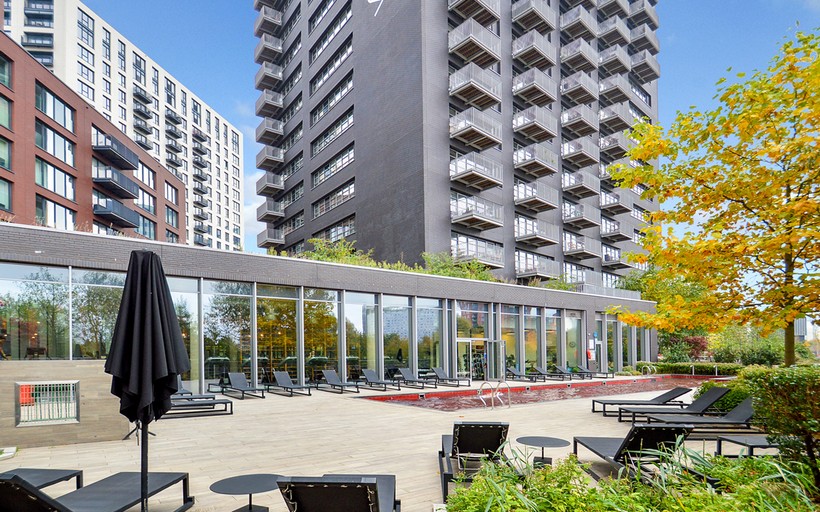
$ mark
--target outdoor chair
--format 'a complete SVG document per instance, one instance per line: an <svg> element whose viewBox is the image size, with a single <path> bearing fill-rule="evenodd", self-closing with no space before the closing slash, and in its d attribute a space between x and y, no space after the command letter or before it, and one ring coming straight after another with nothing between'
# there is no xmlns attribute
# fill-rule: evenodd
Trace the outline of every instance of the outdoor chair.
<svg viewBox="0 0 820 512"><path fill-rule="evenodd" d="M675 399L691 391L691 388L681 387L677 387L650 399L641 400L631 399L592 399L592 412L603 412L603 416L614 416L614 414L607 414L606 405L615 406L673 406L682 407L686 404ZM602 406L602 411L596 411L595 407L596 403Z"/></svg>
<svg viewBox="0 0 820 512"><path fill-rule="evenodd" d="M321 477L281 477L277 482L289 512L401 512L401 502L396 497L396 479L394 475L341 475L327 474Z"/></svg>
<svg viewBox="0 0 820 512"><path fill-rule="evenodd" d="M752 398L749 397L734 408L722 416L710 416L690 417L683 415L657 415L653 414L647 416L648 422L652 424L659 423L676 423L685 422L694 426L699 431L706 431L712 433L716 433L751 428L751 422L754 412L752 402Z"/></svg>
<svg viewBox="0 0 820 512"><path fill-rule="evenodd" d="M457 479L466 482L472 481L472 476L480 467L485 460L500 462L505 460L503 452L503 446L506 441L510 423L504 422L460 422L454 422L453 435L443 435L441 449L438 454L443 499L446 501L449 491L449 483Z"/></svg>
<svg viewBox="0 0 820 512"><path fill-rule="evenodd" d="M545 380L545 378L538 374L532 374L524 373L514 367L507 367L506 372L507 376L511 376L514 380L534 382L537 380Z"/></svg>
<svg viewBox="0 0 820 512"><path fill-rule="evenodd" d="M555 379L559 379L563 381L567 375L561 373L555 372L549 372L541 366L535 366L535 371L541 376L545 378ZM571 374L569 377L571 381Z"/></svg>
<svg viewBox="0 0 820 512"><path fill-rule="evenodd" d="M264 398L265 389L263 388L251 386L248 382L244 373L238 372L234 373L228 373L228 383L222 386L222 393L228 395L229 392L236 393L240 393L240 399L244 400L245 394L253 397Z"/></svg>
<svg viewBox="0 0 820 512"><path fill-rule="evenodd" d="M284 371L274 371L273 374L275 382L265 384L267 391L274 392L277 390L288 392L291 397L296 393L311 396L311 387L307 385L300 385L293 382L288 372Z"/></svg>
<svg viewBox="0 0 820 512"><path fill-rule="evenodd" d="M658 451L674 449L678 442L679 438L684 439L691 433L693 426L689 424L678 424L656 425L637 424L632 427L625 437L573 437L573 452L577 457L579 445L583 446L619 470L625 469L630 476L647 476L645 465L658 463ZM601 477L590 471L592 477L597 480Z"/></svg>
<svg viewBox="0 0 820 512"><path fill-rule="evenodd" d="M185 389L182 382L181 376L177 375L178 388L178 392L171 396L172 401L191 400L191 401L208 400L212 400L216 398L214 394L209 393L205 394L194 394L189 390Z"/></svg>
<svg viewBox="0 0 820 512"><path fill-rule="evenodd" d="M162 419L171 418L202 416L233 415L233 402L229 399L218 399L212 395L206 395L199 399L200 395L191 395L185 396L180 399L172 397L172 402L171 409L162 416Z"/></svg>
<svg viewBox="0 0 820 512"><path fill-rule="evenodd" d="M191 391L186 389L183 384L181 375L177 374L177 391L174 395L190 395L194 394Z"/></svg>
<svg viewBox="0 0 820 512"><path fill-rule="evenodd" d="M433 387L437 388L437 385L435 381L427 381L422 379L416 378L411 369L407 368L398 368L399 376L395 380L399 380L407 386L412 387L424 388L426 384L432 384Z"/></svg>
<svg viewBox="0 0 820 512"><path fill-rule="evenodd" d="M122 512L141 502L141 472L120 472L56 498L51 497L20 476L8 473L0 474L0 509L17 512ZM188 473L148 472L148 497L153 496L177 483L182 483L182 505L173 512L181 512L194 506L194 497L189 494Z"/></svg>
<svg viewBox="0 0 820 512"><path fill-rule="evenodd" d="M435 367L437 368L432 368L433 374L432 376L428 376L427 379L434 380L438 384L450 386L459 387L462 382L466 382L466 386L470 386L471 382L470 378L451 378L445 373L444 369L440 367Z"/></svg>
<svg viewBox="0 0 820 512"><path fill-rule="evenodd" d="M394 386L399 390L401 389L401 385L399 381L388 381L379 379L375 370L369 369L362 369L362 372L364 380L364 385L375 389L376 388L386 391L388 386Z"/></svg>
<svg viewBox="0 0 820 512"><path fill-rule="evenodd" d="M30 484L38 489L42 489L60 482L75 479L76 486L77 490L83 486L83 470L77 470L49 469L31 468L17 468L7 470L2 474L5 476L18 476Z"/></svg>
<svg viewBox="0 0 820 512"><path fill-rule="evenodd" d="M555 373L570 377L570 381L575 376L580 377L582 380L586 378L592 379L592 376L593 375L581 372L576 372L569 369L565 366L555 365Z"/></svg>
<svg viewBox="0 0 820 512"><path fill-rule="evenodd" d="M577 367L578 372L583 374L590 375L590 378L615 378L615 373L607 368L606 371L597 370L595 371L591 370L585 365L580 365L580 363Z"/></svg>
<svg viewBox="0 0 820 512"><path fill-rule="evenodd" d="M729 392L729 388L717 387L713 387L708 390L690 404L685 406L679 410L666 407L648 407L644 408L638 407L620 407L618 415L618 420L623 422L624 414L631 415L632 424L639 417L646 417L650 415L664 415L668 414L677 415L686 415L701 416L705 414L708 408L715 404L722 397ZM671 423L682 423L680 421ZM686 423L690 422L687 418Z"/></svg>
<svg viewBox="0 0 820 512"><path fill-rule="evenodd" d="M321 370L326 384L330 390L338 389L342 395L346 389L351 388L357 393L360 393L358 382L342 382L336 370ZM316 382L316 389L323 389L319 387L320 383Z"/></svg>

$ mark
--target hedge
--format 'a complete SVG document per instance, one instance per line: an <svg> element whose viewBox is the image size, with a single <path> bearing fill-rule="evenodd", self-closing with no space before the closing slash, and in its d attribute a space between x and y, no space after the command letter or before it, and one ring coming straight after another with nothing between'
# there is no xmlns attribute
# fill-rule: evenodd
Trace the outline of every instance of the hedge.
<svg viewBox="0 0 820 512"><path fill-rule="evenodd" d="M686 374L691 375L694 366L694 375L715 375L715 367L717 367L718 375L727 376L737 375L745 366L733 363L669 363L659 362L655 363L647 362L638 362L636 366L637 370L643 372L644 366L651 366L655 368L659 374Z"/></svg>

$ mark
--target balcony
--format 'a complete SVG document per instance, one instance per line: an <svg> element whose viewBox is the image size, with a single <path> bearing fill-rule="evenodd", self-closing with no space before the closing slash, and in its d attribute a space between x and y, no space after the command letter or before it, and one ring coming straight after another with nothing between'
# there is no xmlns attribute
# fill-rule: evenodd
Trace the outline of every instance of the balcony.
<svg viewBox="0 0 820 512"><path fill-rule="evenodd" d="M200 156L194 156L192 162L194 167L199 169L210 170L210 162Z"/></svg>
<svg viewBox="0 0 820 512"><path fill-rule="evenodd" d="M627 202L620 194L610 192L602 191L599 198L601 210L609 214L614 215L628 213L632 210L632 205Z"/></svg>
<svg viewBox="0 0 820 512"><path fill-rule="evenodd" d="M279 93L268 90L264 90L257 100L255 105L256 115L262 117L271 117L283 107L283 96Z"/></svg>
<svg viewBox="0 0 820 512"><path fill-rule="evenodd" d="M551 8L546 0L520 0L512 5L512 20L526 31L536 30L540 33L545 34L553 30L558 27L558 14Z"/></svg>
<svg viewBox="0 0 820 512"><path fill-rule="evenodd" d="M455 260L460 262L475 260L488 266L494 268L503 268L504 264L503 246L499 244L460 235L457 239L451 239L451 253Z"/></svg>
<svg viewBox="0 0 820 512"><path fill-rule="evenodd" d="M194 237L194 243L196 246L205 247L210 247L212 246L212 242L210 238L206 238L201 234L195 234Z"/></svg>
<svg viewBox="0 0 820 512"><path fill-rule="evenodd" d="M166 163L171 166L174 167L178 168L178 167L182 166L182 162L180 158L174 154L170 153L166 155Z"/></svg>
<svg viewBox="0 0 820 512"><path fill-rule="evenodd" d="M625 45L629 44L631 37L631 32L625 21L618 17L612 17L600 23L598 27L598 34L599 40L603 42L606 46L619 45Z"/></svg>
<svg viewBox="0 0 820 512"><path fill-rule="evenodd" d="M529 69L513 78L512 87L513 93L530 104L542 107L558 100L558 84L549 76L537 69Z"/></svg>
<svg viewBox="0 0 820 512"><path fill-rule="evenodd" d="M254 0L254 10L259 11L265 6L275 9L285 10L290 3L286 0Z"/></svg>
<svg viewBox="0 0 820 512"><path fill-rule="evenodd" d="M598 0L597 5L598 13L608 17L616 16L627 17L630 12L629 0Z"/></svg>
<svg viewBox="0 0 820 512"><path fill-rule="evenodd" d="M172 139L167 139L165 143L165 145L167 150L175 153L179 153L182 151L182 147L179 143Z"/></svg>
<svg viewBox="0 0 820 512"><path fill-rule="evenodd" d="M138 226L140 222L140 217L138 213L128 208L122 203L113 199L106 199L97 204L93 204L93 214L98 217L103 219L112 225L122 228L134 228Z"/></svg>
<svg viewBox="0 0 820 512"><path fill-rule="evenodd" d="M191 134L192 138L201 142L207 142L210 140L209 139L208 135L201 130L197 128L193 128Z"/></svg>
<svg viewBox="0 0 820 512"><path fill-rule="evenodd" d="M139 134L134 135L134 141L141 147L146 150L153 150L153 144L145 135Z"/></svg>
<svg viewBox="0 0 820 512"><path fill-rule="evenodd" d="M584 71L589 72L595 69L598 63L598 52L585 39L577 39L561 47L561 63L565 65L572 71Z"/></svg>
<svg viewBox="0 0 820 512"><path fill-rule="evenodd" d="M517 169L537 178L551 175L559 171L561 167L558 155L555 154L549 146L542 144L533 144L514 151L513 156L514 167Z"/></svg>
<svg viewBox="0 0 820 512"><path fill-rule="evenodd" d="M583 205L564 203L562 206L562 219L565 224L580 229L585 229L601 225L601 219L600 210L588 205Z"/></svg>
<svg viewBox="0 0 820 512"><path fill-rule="evenodd" d="M133 170L139 168L139 158L137 154L130 149L123 143L111 135L100 134L92 142L92 149L103 157L115 167L122 170Z"/></svg>
<svg viewBox="0 0 820 512"><path fill-rule="evenodd" d="M152 134L152 128L146 120L134 116L133 122L133 126L135 130L144 134Z"/></svg>
<svg viewBox="0 0 820 512"><path fill-rule="evenodd" d="M152 114L148 107L141 103L135 102L133 104L133 108L134 114L144 119L148 120L153 118Z"/></svg>
<svg viewBox="0 0 820 512"><path fill-rule="evenodd" d="M183 137L183 133L174 124L166 123L165 127L165 131L168 136L177 139Z"/></svg>
<svg viewBox="0 0 820 512"><path fill-rule="evenodd" d="M275 221L283 217L284 217L284 208L281 201L277 201L271 198L266 198L263 202L257 209L257 220L261 222Z"/></svg>
<svg viewBox="0 0 820 512"><path fill-rule="evenodd" d="M202 221L206 221L211 219L211 213L207 212L200 208L195 208L193 214L194 219Z"/></svg>
<svg viewBox="0 0 820 512"><path fill-rule="evenodd" d="M145 104L153 104L153 97L143 88L139 86L135 85L132 90L133 95L136 100L140 101Z"/></svg>
<svg viewBox="0 0 820 512"><path fill-rule="evenodd" d="M659 27L659 19L652 2L645 0L637 0L631 3L629 18L635 26L645 24L653 30L657 30Z"/></svg>
<svg viewBox="0 0 820 512"><path fill-rule="evenodd" d="M282 40L269 34L263 34L260 39L255 48L254 55L254 59L257 64L261 64L264 62L270 62L279 56L283 51L283 44Z"/></svg>
<svg viewBox="0 0 820 512"><path fill-rule="evenodd" d="M532 30L524 34L513 41L512 48L512 57L526 66L540 69L542 71L557 64L557 46L548 40L547 37L536 31Z"/></svg>
<svg viewBox="0 0 820 512"><path fill-rule="evenodd" d="M195 168L192 171L192 178L197 181L204 182L210 182L210 177L205 171Z"/></svg>
<svg viewBox="0 0 820 512"><path fill-rule="evenodd" d="M599 69L611 74L618 74L628 72L631 67L631 58L625 47L617 46L611 46L599 52Z"/></svg>
<svg viewBox="0 0 820 512"><path fill-rule="evenodd" d="M622 131L630 127L633 121L628 102L611 105L603 108L599 112L599 121L601 126L611 131Z"/></svg>
<svg viewBox="0 0 820 512"><path fill-rule="evenodd" d="M171 108L165 108L165 118L171 123L177 125L181 124L183 122L183 118L177 114Z"/></svg>
<svg viewBox="0 0 820 512"><path fill-rule="evenodd" d="M599 86L591 76L583 71L579 71L561 80L560 87L561 94L576 103L589 103L598 99L598 94Z"/></svg>
<svg viewBox="0 0 820 512"><path fill-rule="evenodd" d="M499 19L500 15L500 0L448 0L448 9L459 14L462 18L473 18L481 24L486 25Z"/></svg>
<svg viewBox="0 0 820 512"><path fill-rule="evenodd" d="M535 212L541 212L558 208L560 205L560 198L558 190L548 186L541 182L535 182L531 183L519 182L514 187L514 199L515 205L529 210Z"/></svg>
<svg viewBox="0 0 820 512"><path fill-rule="evenodd" d="M256 167L262 170L271 171L284 161L284 151L280 148L276 147L266 146L256 155Z"/></svg>
<svg viewBox="0 0 820 512"><path fill-rule="evenodd" d="M564 256L581 260L595 258L601 258L602 254L602 246L600 241L587 237L574 236L566 232L563 242L563 252Z"/></svg>
<svg viewBox="0 0 820 512"><path fill-rule="evenodd" d="M599 176L601 180L609 183L614 186L618 186L618 182L612 178L610 171L611 166L616 165L622 165L627 166L636 167L641 164L636 161L634 161L628 158L621 158L613 161L608 164L601 164L599 167Z"/></svg>
<svg viewBox="0 0 820 512"><path fill-rule="evenodd" d="M256 181L256 191L258 195L272 196L280 191L284 190L284 181L282 175L266 172Z"/></svg>
<svg viewBox="0 0 820 512"><path fill-rule="evenodd" d="M544 256L538 255L534 255L534 257L528 258L517 258L516 269L516 278L521 279L535 278L548 279L556 279L560 277L562 273L561 268L561 264Z"/></svg>
<svg viewBox="0 0 820 512"><path fill-rule="evenodd" d="M192 185L192 189L194 193L204 196L210 195L211 190L204 182L198 181L194 181Z"/></svg>
<svg viewBox="0 0 820 512"><path fill-rule="evenodd" d="M479 150L483 150L501 143L501 138L502 126L500 120L487 113L471 107L465 111L452 116L449 123L449 132L451 138L459 140L464 143Z"/></svg>
<svg viewBox="0 0 820 512"><path fill-rule="evenodd" d="M602 268L611 269L622 269L633 268L634 264L628 261L626 257L621 255L620 253L616 253L612 254L604 254L601 262Z"/></svg>
<svg viewBox="0 0 820 512"><path fill-rule="evenodd" d="M501 205L476 196L460 196L457 198L451 198L450 205L452 223L461 225L478 230L486 230L496 228L503 226L503 214Z"/></svg>
<svg viewBox="0 0 820 512"><path fill-rule="evenodd" d="M612 134L601 138L599 142L599 146L602 153L606 154L610 159L615 159L623 157L629 149L630 145L624 135L620 133L614 133Z"/></svg>
<svg viewBox="0 0 820 512"><path fill-rule="evenodd" d="M588 10L592 9L596 7L596 0L565 0L566 8L569 9L573 8L579 5L583 6L584 8Z"/></svg>
<svg viewBox="0 0 820 512"><path fill-rule="evenodd" d="M632 71L641 84L655 80L660 77L660 67L656 57L646 50L643 50L631 56Z"/></svg>
<svg viewBox="0 0 820 512"><path fill-rule="evenodd" d="M454 73L449 77L449 94L460 99L466 103L482 110L501 101L501 77L494 72L484 69L471 62Z"/></svg>
<svg viewBox="0 0 820 512"><path fill-rule="evenodd" d="M628 100L630 96L631 86L625 75L613 75L601 80L599 84L598 90L601 98L603 98L612 103L622 102Z"/></svg>
<svg viewBox="0 0 820 512"><path fill-rule="evenodd" d="M258 90L271 89L279 82L283 79L283 69L281 66L275 65L269 62L263 62L255 76L255 88Z"/></svg>
<svg viewBox="0 0 820 512"><path fill-rule="evenodd" d="M261 248L268 248L283 244L285 243L285 237L282 229L269 227L257 235L257 246Z"/></svg>
<svg viewBox="0 0 820 512"><path fill-rule="evenodd" d="M502 185L502 176L503 170L501 164L489 158L478 153L473 152L459 157L450 161L449 168L451 182L452 181L460 183L481 190Z"/></svg>
<svg viewBox="0 0 820 512"><path fill-rule="evenodd" d="M256 129L256 141L263 144L268 145L272 144L276 140L283 134L283 123L275 119L265 118L262 121Z"/></svg>
<svg viewBox="0 0 820 512"><path fill-rule="evenodd" d="M571 39L582 38L586 40L592 40L597 36L598 30L598 24L595 16L582 6L578 5L560 16L560 25L561 31Z"/></svg>
<svg viewBox="0 0 820 512"><path fill-rule="evenodd" d="M206 224L202 222L196 222L194 225L193 230L197 233L205 234L210 235L212 232L212 226Z"/></svg>
<svg viewBox="0 0 820 512"><path fill-rule="evenodd" d="M33 16L37 17L44 16L54 16L54 6L53 2L31 1L26 1L24 9L24 13L29 16Z"/></svg>
<svg viewBox="0 0 820 512"><path fill-rule="evenodd" d="M254 25L254 34L257 38L266 33L273 33L282 23L282 12L273 9L273 8L266 6L262 6L256 19Z"/></svg>
<svg viewBox="0 0 820 512"><path fill-rule="evenodd" d="M596 145L590 138L583 138L562 143L561 154L562 158L576 166L581 167L594 164L599 162L600 149Z"/></svg>
<svg viewBox="0 0 820 512"><path fill-rule="evenodd" d="M206 156L209 154L210 150L205 146L201 143L196 141L193 141L192 145L192 149L193 153L198 154L196 155Z"/></svg>
<svg viewBox="0 0 820 512"><path fill-rule="evenodd" d="M198 194L194 194L193 199L193 206L200 208L205 208L209 207L211 203L209 199L202 195Z"/></svg>
<svg viewBox="0 0 820 512"><path fill-rule="evenodd" d="M25 34L21 39L21 45L25 47L42 48L54 48L54 40L52 34L37 34Z"/></svg>
<svg viewBox="0 0 820 512"><path fill-rule="evenodd" d="M110 167L92 168L92 182L112 195L118 198L127 199L135 199L139 197L139 188L138 184L116 169Z"/></svg>
<svg viewBox="0 0 820 512"><path fill-rule="evenodd" d="M472 18L469 18L460 25L449 32L448 37L448 43L449 53L455 54L467 62L474 62L482 68L500 60L501 44L500 38Z"/></svg>
<svg viewBox="0 0 820 512"><path fill-rule="evenodd" d="M559 135L558 120L552 116L550 111L542 107L532 106L513 115L513 130L535 142L543 142Z"/></svg>
<svg viewBox="0 0 820 512"><path fill-rule="evenodd" d="M655 55L660 51L660 45L656 34L649 26L645 25L640 25L631 30L630 36L631 42L631 47L634 53L635 52L646 50Z"/></svg>
<svg viewBox="0 0 820 512"><path fill-rule="evenodd" d="M632 238L631 234L626 233L622 227L620 222L608 220L602 221L600 233L601 239L611 242L619 242L631 240Z"/></svg>
<svg viewBox="0 0 820 512"><path fill-rule="evenodd" d="M516 217L515 232L515 238L516 242L527 244L534 247L539 247L556 244L560 242L560 229L556 226L545 221L541 220L530 219L526 217Z"/></svg>
<svg viewBox="0 0 820 512"><path fill-rule="evenodd" d="M595 175L582 170L574 172L564 172L562 178L562 190L566 193L578 198L591 197L600 193L600 179Z"/></svg>
<svg viewBox="0 0 820 512"><path fill-rule="evenodd" d="M586 105L582 104L569 108L561 113L561 121L562 129L575 136L585 136L597 132L599 124L598 117L593 109Z"/></svg>

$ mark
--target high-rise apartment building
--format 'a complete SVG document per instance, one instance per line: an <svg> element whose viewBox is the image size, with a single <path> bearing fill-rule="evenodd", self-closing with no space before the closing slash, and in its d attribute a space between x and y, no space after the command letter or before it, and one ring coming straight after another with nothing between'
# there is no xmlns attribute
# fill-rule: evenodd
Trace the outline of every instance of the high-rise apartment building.
<svg viewBox="0 0 820 512"><path fill-rule="evenodd" d="M360 249L374 248L377 259L413 261L423 252L451 252L456 258L479 259L509 279L564 278L584 285L583 290L609 292L631 266L623 253L639 250L639 229L656 205L640 197L643 189L620 190L607 173L609 163L634 164L624 157L630 143L624 132L637 120L657 120L658 20L654 0L418 0L256 0L257 17L257 114L263 117L255 135L264 146L257 156L257 167L266 172L256 188L266 198L257 215L268 226L258 237L258 245L298 253L310 238L355 239Z"/></svg>
<svg viewBox="0 0 820 512"><path fill-rule="evenodd" d="M104 116L186 184L184 199L187 203L187 240L192 244L222 249L240 250L243 242L242 202L243 162L241 132L233 126L103 19L78 0L4 0L4 30L60 79L71 86Z"/></svg>

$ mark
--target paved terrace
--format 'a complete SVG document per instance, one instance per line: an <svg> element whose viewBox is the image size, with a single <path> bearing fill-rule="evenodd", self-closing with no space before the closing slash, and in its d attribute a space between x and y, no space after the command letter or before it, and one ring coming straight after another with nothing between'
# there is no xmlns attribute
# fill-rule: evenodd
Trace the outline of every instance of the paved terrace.
<svg viewBox="0 0 820 512"><path fill-rule="evenodd" d="M629 430L629 424L590 413L591 399L587 398L518 405L496 409L482 408L448 412L361 399L361 396L384 395L378 391L339 394L313 390L313 396L285 397L271 394L262 399L234 400L234 415L167 419L152 423L150 430L157 435L150 438L150 469L154 471L182 471L190 473L191 493L197 498L193 511L217 511L233 510L247 503L247 496L226 496L210 492L209 485L223 478L248 473L276 473L291 476L317 476L327 473L384 473L397 475L397 495L405 512L430 512L432 504L441 502L437 457L441 435L452 431L453 422L459 420L507 421L511 424L509 436L515 449L527 449L513 441L518 437L528 435L546 435L570 440L577 435L622 436ZM119 471L139 471L139 448L133 437L126 441L62 445L55 438L53 447L23 449L12 459L0 462L0 470L18 467L82 468L86 485ZM176 485L150 500L152 512L171 511L180 504L180 488ZM272 512L287 510L277 490L254 496L254 504L269 506ZM46 489L54 497L71 490L73 484L62 483ZM546 450L546 456L562 457L572 452L570 447ZM613 396L608 397L648 398L661 391ZM594 461L595 456L584 450L581 460ZM691 442L693 448L703 447L702 442ZM457 389L440 387L437 391Z"/></svg>

